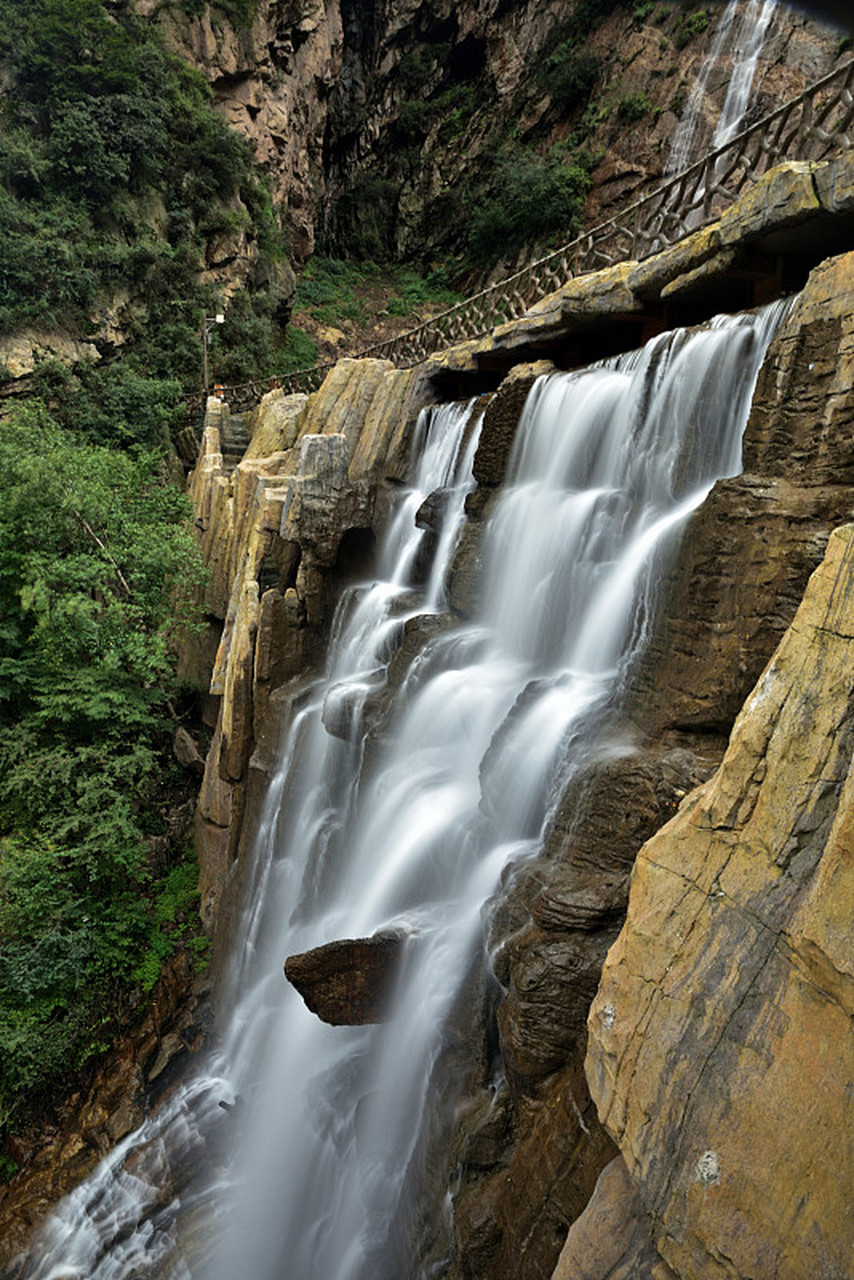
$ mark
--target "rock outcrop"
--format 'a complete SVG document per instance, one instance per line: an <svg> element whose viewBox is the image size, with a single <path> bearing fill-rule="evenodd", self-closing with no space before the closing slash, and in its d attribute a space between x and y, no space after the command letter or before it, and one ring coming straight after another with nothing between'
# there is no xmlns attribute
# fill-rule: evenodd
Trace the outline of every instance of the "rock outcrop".
<svg viewBox="0 0 854 1280"><path fill-rule="evenodd" d="M309 1009L328 1024L340 1026L361 1025L383 1021L389 1016L389 999L401 964L405 938L398 932L376 934L367 938L338 940L289 957L284 963L285 976L299 992Z"/></svg>
<svg viewBox="0 0 854 1280"><path fill-rule="evenodd" d="M384 519L389 496L386 482L405 475L411 431L419 408L431 394L415 371L399 372L383 361L341 361L311 398L271 391L249 420L250 442L243 458L232 471L224 463L220 444L229 411L218 399L210 400L199 461L189 486L209 575L205 608L223 625L210 680L210 691L220 704L200 795L195 829L201 869L202 919L213 934L228 915L219 911L221 897L233 880L249 778L259 785L275 741L269 709L278 689L309 673L323 658L328 627L341 585L356 570L367 572L375 525Z"/></svg>
<svg viewBox="0 0 854 1280"><path fill-rule="evenodd" d="M580 1214L614 1148L587 1095L582 1069L586 1045L585 1021L606 952L620 930L629 870L639 848L673 813L686 793L718 766L732 718L792 616L833 525L854 513L850 470L852 255L844 255L817 266L768 352L745 442L746 476L720 483L695 519L672 575L671 604L635 682L630 710L634 745L608 756L558 808L543 857L506 889L491 929L496 975L506 992L496 1020L507 1083L498 1106L472 1096L455 1141L461 1173L455 1213L456 1276L533 1280L550 1275L569 1224ZM723 234L718 225L647 262L578 282L493 336L428 361L417 380L375 362L343 362L312 401L271 393L258 416L245 458L230 477L217 460L214 407L194 490L212 569L209 608L226 620L212 687L222 695L220 726L208 764L200 808L206 909L212 922L222 893L233 886L243 806L260 781L270 741L266 711L305 666L318 659L334 596L342 531L373 528L383 509L383 478L402 473L404 423L455 368L473 378L499 356L517 360L536 350L546 329L557 338L588 331L604 342L632 308L639 317L700 264L711 264L705 279L725 278L743 249L735 242L729 259L718 254ZM467 502L469 519L450 574L452 610L466 618L477 609L480 530L504 479L521 410L534 378L554 366L543 360L514 366L488 403L474 465L478 486ZM842 240L849 234L850 165L844 161L825 168L789 166L762 187L784 195L766 205L751 198L729 215L750 248L772 235L792 255L810 223ZM393 685L440 619L424 629L417 618L409 624L389 675Z"/></svg>
<svg viewBox="0 0 854 1280"><path fill-rule="evenodd" d="M599 964L616 935L626 898L628 872L641 845L675 811L686 792L718 767L732 721L790 621L835 524L854 515L854 488L850 467L852 392L849 317L854 304L854 255L845 254L817 266L771 344L760 378L744 443L746 475L719 483L690 523L671 581L668 608L635 680L628 711L636 747L607 761L578 783L558 809L542 858L505 888L493 922L490 946L505 996L497 1012L497 1030L510 1089L506 1114L514 1138L492 1153L492 1166L464 1168L456 1224L459 1276L520 1277L548 1275L546 1238L557 1257L559 1210L582 1186L591 1187L611 1155L572 1063L585 1052L585 1011L598 982ZM451 580L452 600L464 612L476 588L477 526L470 521ZM569 1077L583 1127L573 1113L539 1140L565 1152L563 1161L540 1161L533 1138ZM815 189L798 168L768 178L768 187L790 190L793 204L775 203L782 222L813 206ZM680 274L699 239L628 271L657 276L659 295ZM490 486L485 482L470 501L474 511L489 501ZM487 414L500 415L505 392L500 388ZM505 342L509 327L490 341ZM530 315L518 327L541 322Z"/></svg>
<svg viewBox="0 0 854 1280"><path fill-rule="evenodd" d="M591 1014L587 1075L601 1118L616 1140L653 1227L659 1253L683 1280L739 1277L846 1280L854 1253L854 1219L849 1202L854 1179L850 1089L854 1073L854 965L850 929L854 900L851 851L854 796L851 671L854 667L854 526L836 531L791 626L736 722L726 755L716 776L686 799L678 815L644 846L635 865L627 922L608 958Z"/></svg>

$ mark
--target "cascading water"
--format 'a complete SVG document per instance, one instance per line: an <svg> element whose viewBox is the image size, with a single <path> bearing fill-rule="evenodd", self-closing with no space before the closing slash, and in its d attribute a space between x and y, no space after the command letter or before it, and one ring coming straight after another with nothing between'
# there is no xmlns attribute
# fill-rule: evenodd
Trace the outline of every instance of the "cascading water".
<svg viewBox="0 0 854 1280"><path fill-rule="evenodd" d="M440 1071L449 1016L480 943L483 908L508 864L536 851L549 810L567 779L593 753L603 716L612 711L655 616L661 565L682 525L718 476L739 470L740 439L760 363L780 314L775 309L657 338L642 351L587 371L539 379L528 398L511 463L509 483L483 533L484 600L473 623L435 627L395 698L379 714L376 694L405 618L442 608L444 576L462 510L477 431L466 432L472 408L449 407L421 419L425 445L416 487L402 502L384 544L379 581L348 593L338 613L326 678L305 691L283 737L280 770L269 787L233 972L234 1008L226 1044L213 1064L113 1155L99 1173L60 1207L21 1274L31 1278L121 1280L150 1275L211 1280L397 1280L422 1273L413 1252L434 1078ZM310 1014L280 974L283 957L338 938L360 937L383 929L406 935L405 957L389 1022L367 1027L327 1027ZM412 519L427 491L445 492L446 520L428 581L416 597L411 585L421 540ZM178 1193L182 1164L200 1159L203 1169Z"/></svg>
<svg viewBox="0 0 854 1280"><path fill-rule="evenodd" d="M776 7L776 0L729 0L719 20L714 36L683 108L680 120L672 139L666 166L666 174L678 174L695 160L697 137L710 80L713 74L720 69L725 58L731 57L732 63L725 99L708 151L722 146L738 132L746 111L760 53L765 43Z"/></svg>
<svg viewBox="0 0 854 1280"><path fill-rule="evenodd" d="M725 99L711 143L711 151L723 146L739 132L747 109L759 57L768 35L777 0L749 0L737 28L732 69Z"/></svg>

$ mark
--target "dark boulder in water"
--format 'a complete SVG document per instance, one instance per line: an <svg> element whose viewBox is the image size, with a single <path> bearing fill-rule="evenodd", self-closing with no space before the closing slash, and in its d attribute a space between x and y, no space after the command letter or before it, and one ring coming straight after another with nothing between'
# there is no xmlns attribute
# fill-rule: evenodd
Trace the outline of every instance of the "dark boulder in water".
<svg viewBox="0 0 854 1280"><path fill-rule="evenodd" d="M323 1021L332 1025L361 1025L383 1021L387 1015L389 994L399 969L406 935L396 932L383 932L367 938L335 941L289 957L284 966L285 975L302 997L307 1007Z"/></svg>

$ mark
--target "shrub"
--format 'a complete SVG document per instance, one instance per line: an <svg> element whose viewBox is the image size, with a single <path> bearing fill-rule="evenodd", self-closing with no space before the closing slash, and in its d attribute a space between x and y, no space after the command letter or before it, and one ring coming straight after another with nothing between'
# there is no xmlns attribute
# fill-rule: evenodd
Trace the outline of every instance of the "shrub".
<svg viewBox="0 0 854 1280"><path fill-rule="evenodd" d="M518 149L508 152L498 164L490 195L472 216L468 241L469 251L474 261L484 265L527 243L541 241L558 233L567 240L578 227L583 202L589 188L589 175L586 167L577 160L568 164L557 147L544 158Z"/></svg>
<svg viewBox="0 0 854 1280"><path fill-rule="evenodd" d="M285 340L275 355L275 360L278 374L283 375L298 370L312 367L317 360L317 345L309 335L292 324L287 330Z"/></svg>
<svg viewBox="0 0 854 1280"><path fill-rule="evenodd" d="M701 9L686 15L681 19L674 34L674 42L677 48L682 49L693 39L704 32L708 27L711 21L711 14L709 10Z"/></svg>
<svg viewBox="0 0 854 1280"><path fill-rule="evenodd" d="M621 98L617 108L618 116L626 122L634 122L641 119L653 110L651 100L642 92L627 95Z"/></svg>
<svg viewBox="0 0 854 1280"><path fill-rule="evenodd" d="M577 47L573 39L560 44L548 56L540 73L540 78L548 89L556 108L565 113L587 101L600 69L600 60L597 54L590 50Z"/></svg>

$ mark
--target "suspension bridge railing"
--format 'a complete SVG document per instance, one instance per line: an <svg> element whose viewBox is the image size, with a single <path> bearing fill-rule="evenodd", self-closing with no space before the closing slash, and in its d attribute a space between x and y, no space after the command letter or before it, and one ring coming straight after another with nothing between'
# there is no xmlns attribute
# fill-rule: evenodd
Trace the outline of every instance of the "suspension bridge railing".
<svg viewBox="0 0 854 1280"><path fill-rule="evenodd" d="M384 357L400 368L413 367L441 349L484 336L501 323L518 319L536 302L579 275L624 261L645 258L715 220L745 189L773 167L787 160L820 161L834 158L854 148L854 59L849 60L799 94L648 194L565 245L406 332L358 351L353 358ZM288 391L316 391L335 361L281 375L221 389L233 409L247 407L276 385Z"/></svg>

